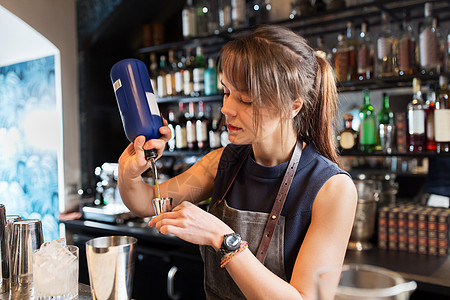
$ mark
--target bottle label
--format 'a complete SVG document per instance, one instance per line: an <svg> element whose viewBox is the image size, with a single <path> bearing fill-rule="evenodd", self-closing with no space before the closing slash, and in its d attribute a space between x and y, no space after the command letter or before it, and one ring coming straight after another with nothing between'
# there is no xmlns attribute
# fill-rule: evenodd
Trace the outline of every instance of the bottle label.
<svg viewBox="0 0 450 300"><path fill-rule="evenodd" d="M160 116L160 112L158 107L155 94L148 92L146 92L146 96L148 105L150 109L151 114L154 115Z"/></svg>
<svg viewBox="0 0 450 300"><path fill-rule="evenodd" d="M435 122L435 140L438 142L450 142L450 109L437 109L439 110L435 110L434 114Z"/></svg>
<svg viewBox="0 0 450 300"><path fill-rule="evenodd" d="M116 80L113 84L114 92L115 92L121 87L122 87L121 81L120 78Z"/></svg>
<svg viewBox="0 0 450 300"><path fill-rule="evenodd" d="M198 142L202 142L207 141L208 138L207 123L200 120L197 120L196 123L196 137Z"/></svg>
<svg viewBox="0 0 450 300"><path fill-rule="evenodd" d="M374 145L376 142L376 124L375 119L371 118L368 118L364 120L361 120L360 127L360 131L359 135L360 139L360 144L363 145Z"/></svg>
<svg viewBox="0 0 450 300"><path fill-rule="evenodd" d="M184 149L187 147L186 128L179 125L177 125L175 129L175 134L176 148L179 149Z"/></svg>
<svg viewBox="0 0 450 300"><path fill-rule="evenodd" d="M214 149L215 148L219 148L221 146L220 137L220 133L217 131L212 131L212 129L209 133L209 142L210 148Z"/></svg>
<svg viewBox="0 0 450 300"><path fill-rule="evenodd" d="M432 68L438 65L438 43L436 35L431 28L425 28L420 34L419 43L420 41L419 49L420 63L421 67L426 68Z"/></svg>
<svg viewBox="0 0 450 300"><path fill-rule="evenodd" d="M195 68L193 71L193 90L196 92L200 92L204 91L204 75L205 69L201 68Z"/></svg>
<svg viewBox="0 0 450 300"><path fill-rule="evenodd" d="M169 147L169 150L174 150L176 146L175 131L175 130L172 124L169 124L168 126L171 132L171 137L169 141L167 143Z"/></svg>
<svg viewBox="0 0 450 300"><path fill-rule="evenodd" d="M413 57L412 57L414 49L414 42L408 38L404 38L400 39L398 49L398 62L399 68L400 70L408 72L412 67L412 61Z"/></svg>
<svg viewBox="0 0 450 300"><path fill-rule="evenodd" d="M166 81L165 77L161 76L158 76L157 79L157 88L158 96L161 97L166 97L167 95L167 88Z"/></svg>
<svg viewBox="0 0 450 300"><path fill-rule="evenodd" d="M392 39L382 37L377 40L377 58L381 60L392 56Z"/></svg>
<svg viewBox="0 0 450 300"><path fill-rule="evenodd" d="M342 133L340 137L340 146L344 149L350 149L354 147L355 145L355 141L353 133L349 132L342 132Z"/></svg>
<svg viewBox="0 0 450 300"><path fill-rule="evenodd" d="M361 47L358 51L358 73L361 74L371 70L370 53L370 49L367 47Z"/></svg>
<svg viewBox="0 0 450 300"><path fill-rule="evenodd" d="M245 21L246 13L245 9L246 5L245 0L233 0L231 1L232 11L232 19L234 22L234 23L238 25L241 25L246 22Z"/></svg>
<svg viewBox="0 0 450 300"><path fill-rule="evenodd" d="M181 72L176 72L175 75L175 90L177 94L181 93L183 90L183 76Z"/></svg>
<svg viewBox="0 0 450 300"><path fill-rule="evenodd" d="M186 134L187 142L189 143L196 142L196 131L195 124L192 123L192 121L188 121L186 124Z"/></svg>
<svg viewBox="0 0 450 300"><path fill-rule="evenodd" d="M183 74L184 84L184 94L186 95L190 95L193 91L193 83L191 80L191 72L188 70L184 70Z"/></svg>
<svg viewBox="0 0 450 300"><path fill-rule="evenodd" d="M410 135L415 134L424 134L425 132L425 112L422 110L409 110L408 113L408 131Z"/></svg>

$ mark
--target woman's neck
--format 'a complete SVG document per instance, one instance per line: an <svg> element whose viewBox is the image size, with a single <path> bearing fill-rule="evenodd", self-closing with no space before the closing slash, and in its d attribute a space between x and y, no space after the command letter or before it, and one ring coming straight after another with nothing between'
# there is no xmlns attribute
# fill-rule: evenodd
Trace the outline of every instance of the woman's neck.
<svg viewBox="0 0 450 300"><path fill-rule="evenodd" d="M255 160L258 164L269 167L278 165L290 160L295 146L297 142L297 138L295 134L291 134L287 137L278 137L280 138L271 142L256 143L252 145L254 154Z"/></svg>

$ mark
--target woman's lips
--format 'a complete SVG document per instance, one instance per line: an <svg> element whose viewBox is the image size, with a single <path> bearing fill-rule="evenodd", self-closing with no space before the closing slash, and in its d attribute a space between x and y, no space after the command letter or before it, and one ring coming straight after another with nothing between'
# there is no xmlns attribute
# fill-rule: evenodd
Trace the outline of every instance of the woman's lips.
<svg viewBox="0 0 450 300"><path fill-rule="evenodd" d="M228 131L237 131L241 129L238 127L236 127L230 124L227 124L227 127Z"/></svg>

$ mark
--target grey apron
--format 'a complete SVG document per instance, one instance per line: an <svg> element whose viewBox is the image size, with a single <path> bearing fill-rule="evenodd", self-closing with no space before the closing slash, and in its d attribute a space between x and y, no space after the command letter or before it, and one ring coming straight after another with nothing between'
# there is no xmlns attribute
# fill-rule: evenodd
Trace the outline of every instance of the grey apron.
<svg viewBox="0 0 450 300"><path fill-rule="evenodd" d="M251 149L251 147L243 158L228 184L222 197L210 208L209 212L223 221L234 231L240 234L243 240L247 241L249 245L249 250L262 261L266 267L283 280L287 280L284 268L284 240L285 220L284 216L280 216L282 206L300 158L301 152L301 148L298 142L296 148L290 162L284 178L282 185L286 185L285 189L281 188L275 200L274 209L279 201L281 206L277 208L279 211L277 218L272 218L274 208L270 214L266 213L239 210L228 206L225 198L236 176L247 157ZM221 299L233 300L240 299L245 299L245 297L231 277L225 268L220 268L220 259L213 247L201 245L200 250L205 265L204 280L206 297L210 300ZM256 254L261 248L264 239L269 243L267 251L260 258ZM269 232L273 231L271 238L267 233L270 221L273 227ZM285 182L286 177L288 182Z"/></svg>

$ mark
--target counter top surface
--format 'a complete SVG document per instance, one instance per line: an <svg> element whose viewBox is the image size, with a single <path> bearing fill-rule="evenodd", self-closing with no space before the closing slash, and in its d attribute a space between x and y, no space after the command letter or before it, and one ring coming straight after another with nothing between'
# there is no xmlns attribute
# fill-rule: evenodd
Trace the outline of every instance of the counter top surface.
<svg viewBox="0 0 450 300"><path fill-rule="evenodd" d="M10 300L15 299L20 300L35 299L33 295L33 289L31 288L29 289L22 289L16 292L12 292L0 294L0 300ZM90 287L90 286L80 283L79 284L79 289L78 300L91 300L92 298Z"/></svg>
<svg viewBox="0 0 450 300"><path fill-rule="evenodd" d="M385 250L374 247L370 250L360 251L348 250L345 259L345 263L355 263L368 264L386 268L396 272L407 279L416 281L421 289L440 293L450 295L450 257L446 257L418 254L400 251ZM64 222L70 229L74 229L92 231L100 231L104 233L115 234L129 234L141 239L168 245L198 247L198 246L186 242L174 236L168 236L161 234L154 229L147 226L137 226L108 224L92 221L78 220Z"/></svg>

